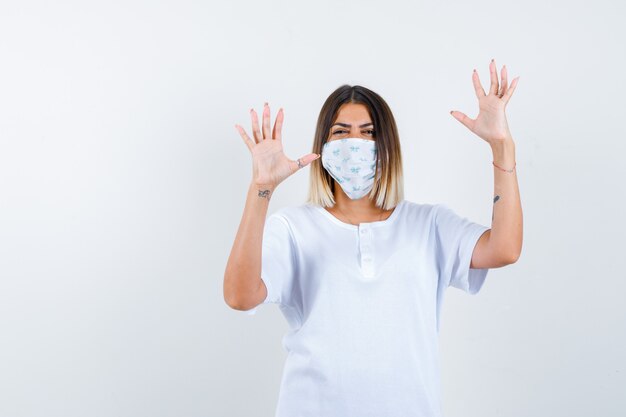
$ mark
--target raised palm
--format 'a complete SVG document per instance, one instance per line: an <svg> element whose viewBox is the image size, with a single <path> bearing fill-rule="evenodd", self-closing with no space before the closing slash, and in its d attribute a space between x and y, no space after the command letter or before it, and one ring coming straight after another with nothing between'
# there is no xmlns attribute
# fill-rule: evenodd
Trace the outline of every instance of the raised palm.
<svg viewBox="0 0 626 417"><path fill-rule="evenodd" d="M311 153L299 158L300 164L296 161L289 158L284 154L283 149L281 133L284 117L284 113L281 107L279 111L273 128L270 135L270 110L269 105L265 102L263 114L262 132L259 128L258 117L254 109L250 109L252 124L252 129L254 140L250 138L243 127L237 124L235 126L252 155L253 161L253 176L252 181L257 184L276 186L298 170L319 157L316 153Z"/></svg>
<svg viewBox="0 0 626 417"><path fill-rule="evenodd" d="M479 106L479 112L476 119L472 119L462 112L454 110L450 112L454 117L471 131L491 145L510 139L511 135L506 117L505 110L508 103L518 83L519 76L512 80L510 87L508 84L508 76L506 66L503 66L501 72L501 81L499 83L495 61L493 58L489 64L490 76L490 83L489 94L486 94L480 82L479 76L474 68L472 79Z"/></svg>

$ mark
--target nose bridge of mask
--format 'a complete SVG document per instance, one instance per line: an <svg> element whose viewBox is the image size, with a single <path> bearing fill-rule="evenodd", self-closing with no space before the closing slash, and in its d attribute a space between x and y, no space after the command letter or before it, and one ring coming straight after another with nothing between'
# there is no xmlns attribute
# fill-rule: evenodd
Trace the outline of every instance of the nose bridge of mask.
<svg viewBox="0 0 626 417"><path fill-rule="evenodd" d="M327 149L331 149L333 153L333 157L338 157L339 153L345 157L349 156L353 157L358 155L359 158L364 158L368 160L374 160L377 155L377 149L376 142L373 140L363 139L355 137L349 137L326 142L323 146L323 150ZM366 155L361 151L366 150L368 151Z"/></svg>

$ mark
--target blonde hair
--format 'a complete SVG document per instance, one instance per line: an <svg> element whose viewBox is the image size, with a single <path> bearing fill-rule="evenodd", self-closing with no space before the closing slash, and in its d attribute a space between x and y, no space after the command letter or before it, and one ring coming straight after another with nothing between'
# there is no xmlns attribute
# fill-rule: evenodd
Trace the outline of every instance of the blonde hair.
<svg viewBox="0 0 626 417"><path fill-rule="evenodd" d="M393 209L404 197L403 169L400 143L396 123L392 113L386 102L376 93L362 86L357 85L351 86L346 84L339 87L328 97L322 107L317 122L312 152L321 155L323 146L328 140L331 128L337 119L340 107L347 103L356 103L366 105L374 127L378 159L376 167L377 172L372 190L368 193L368 198L375 201L376 206L385 210ZM335 181L323 166L320 157L310 163L310 184L307 202L325 207L332 207L335 203L334 195L335 187Z"/></svg>

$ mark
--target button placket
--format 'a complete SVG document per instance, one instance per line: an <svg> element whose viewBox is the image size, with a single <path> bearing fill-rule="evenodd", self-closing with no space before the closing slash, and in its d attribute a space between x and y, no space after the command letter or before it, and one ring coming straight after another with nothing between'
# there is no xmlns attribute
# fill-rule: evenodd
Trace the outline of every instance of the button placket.
<svg viewBox="0 0 626 417"><path fill-rule="evenodd" d="M373 236L372 229L369 224L359 224L359 238L360 260L361 269L364 276L368 278L373 278L374 274Z"/></svg>

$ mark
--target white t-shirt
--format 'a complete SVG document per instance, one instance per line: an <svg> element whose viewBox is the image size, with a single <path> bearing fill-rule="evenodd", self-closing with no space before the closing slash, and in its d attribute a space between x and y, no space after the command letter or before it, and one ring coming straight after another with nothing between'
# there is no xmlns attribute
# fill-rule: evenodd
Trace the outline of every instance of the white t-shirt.
<svg viewBox="0 0 626 417"><path fill-rule="evenodd" d="M489 269L469 269L472 253L478 239L489 228L459 216L444 204L421 204L402 200L387 219L355 225L343 222L322 207L308 203L279 209L266 219L263 239L261 276L269 292L263 304L278 304L289 325L289 329L281 343L288 353L283 372L275 417L438 417L442 415L438 341L440 312L445 290L450 285L475 295L483 284ZM245 312L255 315L258 306Z"/></svg>

